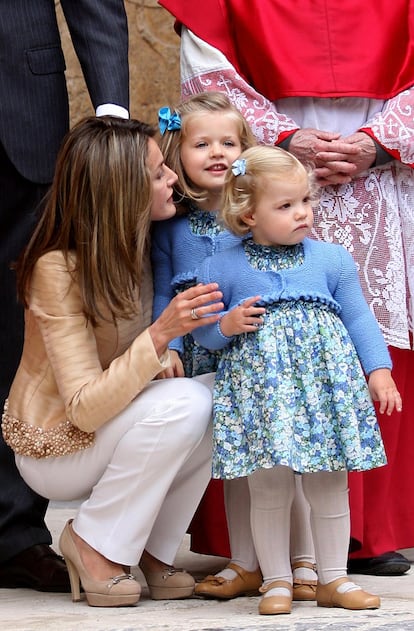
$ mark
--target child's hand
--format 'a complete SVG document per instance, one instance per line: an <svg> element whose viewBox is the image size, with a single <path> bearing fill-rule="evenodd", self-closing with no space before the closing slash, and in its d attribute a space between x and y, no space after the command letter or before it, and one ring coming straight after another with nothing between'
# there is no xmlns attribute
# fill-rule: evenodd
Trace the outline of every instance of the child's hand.
<svg viewBox="0 0 414 631"><path fill-rule="evenodd" d="M371 396L374 401L379 401L379 412L384 414L385 410L389 416L395 408L397 412L402 410L402 400L395 383L391 375L391 371L386 368L374 370L369 376L368 385Z"/></svg>
<svg viewBox="0 0 414 631"><path fill-rule="evenodd" d="M220 323L221 332L228 337L245 332L249 332L256 331L259 326L263 323L263 319L259 317L265 313L265 309L262 307L255 307L254 305L260 298L260 296L256 296L246 300L240 305L235 307L221 318Z"/></svg>
<svg viewBox="0 0 414 631"><path fill-rule="evenodd" d="M174 350L170 350L170 354L171 366L165 369L156 376L156 379L164 379L178 377L184 377L184 371L182 362L180 356L178 352Z"/></svg>

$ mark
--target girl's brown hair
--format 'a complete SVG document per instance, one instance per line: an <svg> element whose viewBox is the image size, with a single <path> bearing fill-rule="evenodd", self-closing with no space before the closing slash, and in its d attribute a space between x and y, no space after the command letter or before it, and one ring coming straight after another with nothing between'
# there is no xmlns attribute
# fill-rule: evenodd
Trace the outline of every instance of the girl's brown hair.
<svg viewBox="0 0 414 631"><path fill-rule="evenodd" d="M310 166L305 166L292 154L278 147L267 145L260 145L249 148L239 156L244 173L236 176L230 168L226 175L223 193L223 202L219 214L219 219L227 229L239 236L243 236L249 232L250 228L242 218L254 209L258 198L262 190L265 179L291 179L305 174L309 181L311 200L316 203L318 189Z"/></svg>
<svg viewBox="0 0 414 631"><path fill-rule="evenodd" d="M135 290L140 284L145 255L148 251L152 194L151 176L147 165L148 141L155 133L153 127L136 120L126 120L109 116L91 117L79 122L65 137L58 155L54 178L45 202L44 208L30 241L16 265L19 298L27 308L33 269L38 259L51 250L61 250L73 277L79 285L85 317L94 325L108 312L114 321L120 317L131 317L137 310Z"/></svg>
<svg viewBox="0 0 414 631"><path fill-rule="evenodd" d="M238 126L240 141L242 150L257 144L252 131L246 120L236 107L232 104L224 93L212 91L205 91L197 94L183 101L171 110L180 115L181 121L181 129L171 130L166 130L160 141L160 148L163 154L166 165L178 175L178 180L174 187L176 200L179 205L179 211L185 212L186 207L180 207L180 201L191 200L198 202L206 200L206 193L195 189L193 184L186 175L183 169L180 156L182 139L186 133L186 126L191 116L203 113L223 112L233 117Z"/></svg>

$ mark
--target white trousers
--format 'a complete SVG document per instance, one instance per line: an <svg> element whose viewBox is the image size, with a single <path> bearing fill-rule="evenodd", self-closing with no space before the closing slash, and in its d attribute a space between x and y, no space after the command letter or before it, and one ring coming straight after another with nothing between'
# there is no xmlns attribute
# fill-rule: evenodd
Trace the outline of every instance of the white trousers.
<svg viewBox="0 0 414 631"><path fill-rule="evenodd" d="M66 456L40 459L16 455L17 466L27 484L43 497L60 501L86 498L81 505L74 521L74 530L106 558L123 565L137 565L144 549L165 563L172 564L190 522L210 478L211 472L211 424L212 402L210 377L206 375L199 379L167 379L150 383L124 411L97 430L95 443L92 447Z"/></svg>

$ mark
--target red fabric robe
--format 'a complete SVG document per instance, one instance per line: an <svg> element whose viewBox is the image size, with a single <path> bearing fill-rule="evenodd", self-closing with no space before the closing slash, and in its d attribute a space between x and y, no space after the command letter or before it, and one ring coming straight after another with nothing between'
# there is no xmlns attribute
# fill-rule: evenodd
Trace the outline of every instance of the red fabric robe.
<svg viewBox="0 0 414 631"><path fill-rule="evenodd" d="M246 81L271 101L290 96L336 97L353 96L383 99L390 98L414 84L414 3L410 0L381 0L365 1L362 6L360 0L289 0L203 0L202 7L193 0L158 0L162 5L199 37L221 51Z"/></svg>
<svg viewBox="0 0 414 631"><path fill-rule="evenodd" d="M362 4L357 0L289 0L204 0L202 12L195 0L158 0L177 20L177 31L181 22L202 39L222 52L246 81L270 100L288 96L317 96L322 97L363 96L388 100L414 84L414 3L410 0L373 0ZM349 476L350 493L352 550L358 550L353 556L366 557L378 555L392 550L414 546L414 494L412 488L414 453L414 389L410 383L414 374L414 352L390 347L393 363L393 375L403 399L403 412L379 418L389 464L385 467ZM212 481L190 527L193 551L230 557L221 481ZM385 146L397 160L401 159L399 150ZM379 142L371 128L364 131Z"/></svg>

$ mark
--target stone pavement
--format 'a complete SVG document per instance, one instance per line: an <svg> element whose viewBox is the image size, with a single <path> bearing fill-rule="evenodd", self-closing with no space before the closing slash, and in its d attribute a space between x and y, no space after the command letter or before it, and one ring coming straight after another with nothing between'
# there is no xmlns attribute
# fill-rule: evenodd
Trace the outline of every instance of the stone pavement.
<svg viewBox="0 0 414 631"><path fill-rule="evenodd" d="M382 604L380 609L373 611L352 612L339 609L318 608L314 603L294 603L292 614L279 616L259 616L257 612L259 597L240 598L225 602L196 598L174 601L151 601L145 586L140 602L134 608L90 608L86 602L72 603L69 594L45 594L24 589L0 590L0 631L355 631L414 631L414 567L406 575L399 577L384 577L362 576L355 577L362 587L381 596ZM223 558L202 556L189 551L186 538L177 558L176 565L184 567L198 577L216 571L226 564ZM48 511L47 520L53 536L53 544L56 549L59 535L67 519L75 514L76 506L52 504ZM402 552L414 563L414 547ZM132 570L144 586L145 580L137 567Z"/></svg>

